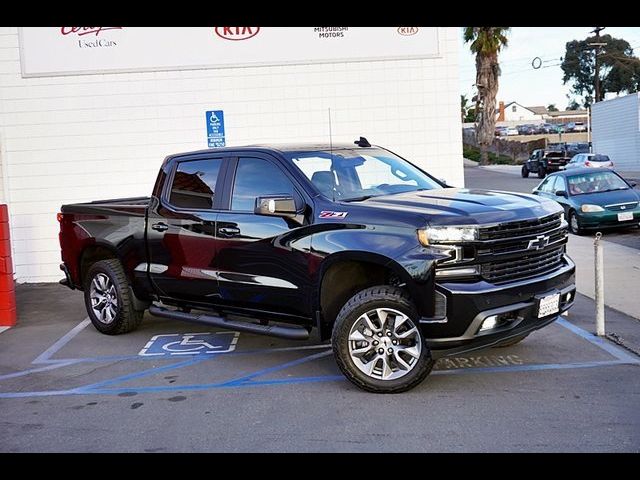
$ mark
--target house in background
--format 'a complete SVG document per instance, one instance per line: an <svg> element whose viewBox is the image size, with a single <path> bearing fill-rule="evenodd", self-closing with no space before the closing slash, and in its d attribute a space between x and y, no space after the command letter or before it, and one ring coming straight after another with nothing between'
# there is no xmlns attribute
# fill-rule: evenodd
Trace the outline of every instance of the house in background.
<svg viewBox="0 0 640 480"><path fill-rule="evenodd" d="M586 110L578 110L548 111L547 107L543 106L524 106L515 101L507 103L500 101L496 110L496 122L503 122L515 125L514 122L525 123L556 123L583 122L586 124L588 120L588 114Z"/></svg>
<svg viewBox="0 0 640 480"><path fill-rule="evenodd" d="M506 104L500 100L498 107L496 121L501 122L523 121L530 122L541 122L543 119L542 115L538 114L530 108L522 105L516 102L510 102Z"/></svg>

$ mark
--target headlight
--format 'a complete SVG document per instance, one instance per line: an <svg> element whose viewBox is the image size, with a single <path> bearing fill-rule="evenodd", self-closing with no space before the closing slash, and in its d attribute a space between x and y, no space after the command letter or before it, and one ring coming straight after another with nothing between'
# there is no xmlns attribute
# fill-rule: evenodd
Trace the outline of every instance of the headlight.
<svg viewBox="0 0 640 480"><path fill-rule="evenodd" d="M581 207L581 211L585 213L600 212L604 211L605 210L601 206L589 204L583 204Z"/></svg>
<svg viewBox="0 0 640 480"><path fill-rule="evenodd" d="M475 241L478 237L478 229L475 227L428 227L423 229L418 230L418 237L421 244L425 246L436 243L449 243Z"/></svg>

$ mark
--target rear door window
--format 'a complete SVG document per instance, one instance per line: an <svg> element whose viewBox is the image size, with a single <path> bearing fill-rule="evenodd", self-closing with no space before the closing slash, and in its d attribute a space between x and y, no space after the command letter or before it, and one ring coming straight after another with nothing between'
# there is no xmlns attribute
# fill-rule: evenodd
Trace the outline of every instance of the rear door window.
<svg viewBox="0 0 640 480"><path fill-rule="evenodd" d="M212 209L214 204L217 179L222 165L223 159L212 159L189 161L179 163L175 172L169 195L169 203L175 207L185 209Z"/></svg>

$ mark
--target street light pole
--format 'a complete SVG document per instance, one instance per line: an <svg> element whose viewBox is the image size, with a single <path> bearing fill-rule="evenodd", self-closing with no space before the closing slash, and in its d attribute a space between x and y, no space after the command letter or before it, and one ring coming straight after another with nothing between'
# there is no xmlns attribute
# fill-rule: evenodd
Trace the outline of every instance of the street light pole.
<svg viewBox="0 0 640 480"><path fill-rule="evenodd" d="M600 78L599 71L600 73L599 51L601 46L606 46L606 43L597 42L600 38L600 31L604 30L607 27L597 27L590 33L595 33L596 38L596 42L590 43L588 45L595 47L595 99L594 103L601 101L601 93Z"/></svg>

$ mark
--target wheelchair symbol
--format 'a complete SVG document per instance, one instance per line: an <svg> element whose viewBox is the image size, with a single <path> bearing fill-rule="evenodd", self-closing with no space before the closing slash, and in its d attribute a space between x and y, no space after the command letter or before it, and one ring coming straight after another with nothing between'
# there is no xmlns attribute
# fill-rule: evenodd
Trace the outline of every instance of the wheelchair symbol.
<svg viewBox="0 0 640 480"><path fill-rule="evenodd" d="M234 350L239 336L239 332L220 332L215 334L207 333L173 334L163 334L152 337L138 355L143 356L162 356L210 354L228 352Z"/></svg>

